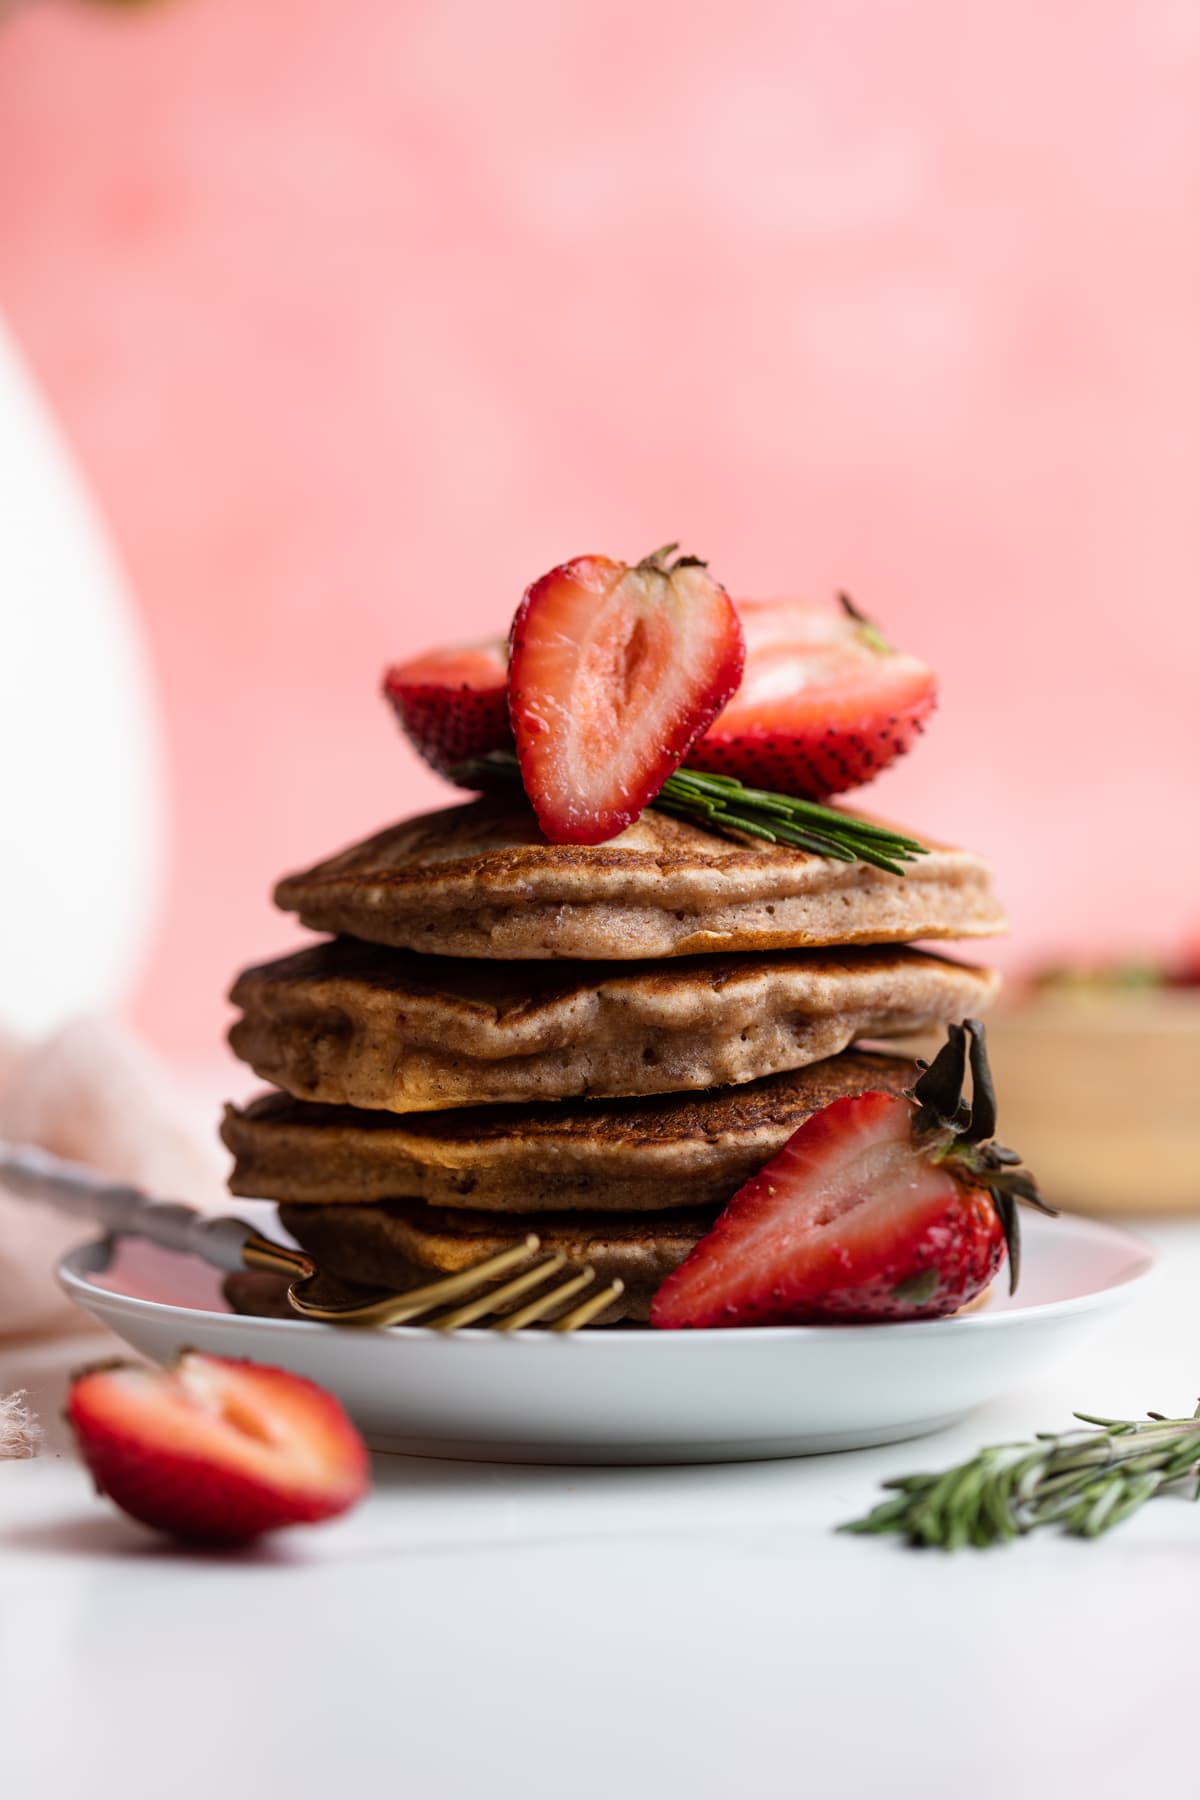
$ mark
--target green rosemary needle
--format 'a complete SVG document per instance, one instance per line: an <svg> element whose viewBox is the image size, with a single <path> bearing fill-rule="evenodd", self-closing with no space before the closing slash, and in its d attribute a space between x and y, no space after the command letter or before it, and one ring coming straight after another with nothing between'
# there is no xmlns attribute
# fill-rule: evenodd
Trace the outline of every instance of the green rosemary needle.
<svg viewBox="0 0 1200 1800"><path fill-rule="evenodd" d="M1138 1422L1075 1413L1086 1429L1037 1436L1028 1442L993 1446L945 1472L896 1478L883 1485L895 1492L865 1517L838 1528L844 1532L864 1534L900 1533L912 1545L954 1550L966 1546L985 1548L1014 1539L1042 1526L1057 1526L1067 1533L1091 1539L1109 1530L1164 1488L1191 1480L1193 1500L1200 1494L1200 1406L1190 1419L1166 1419L1155 1413Z"/></svg>
<svg viewBox="0 0 1200 1800"><path fill-rule="evenodd" d="M918 840L814 802L746 786L734 778L703 773L684 766L669 777L651 805L658 810L690 820L721 834L746 836L797 847L817 855L845 862L862 861L896 875L905 875L905 864L928 852ZM499 750L459 764L450 774L460 786L484 789L519 779L519 765L513 751Z"/></svg>

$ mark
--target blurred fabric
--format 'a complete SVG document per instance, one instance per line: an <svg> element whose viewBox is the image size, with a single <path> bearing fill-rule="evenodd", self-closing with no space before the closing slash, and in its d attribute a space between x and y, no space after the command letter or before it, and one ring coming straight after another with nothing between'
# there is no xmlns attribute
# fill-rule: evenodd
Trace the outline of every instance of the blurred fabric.
<svg viewBox="0 0 1200 1800"><path fill-rule="evenodd" d="M0 1460L28 1458L38 1453L44 1440L42 1427L29 1406L26 1394L22 1390L8 1395L0 1395Z"/></svg>
<svg viewBox="0 0 1200 1800"><path fill-rule="evenodd" d="M28 1043L0 1035L0 1140L35 1144L69 1160L87 1164L105 1176L138 1185L155 1198L186 1201L202 1209L221 1211L228 1205L222 1182L223 1158L215 1144L195 1132L167 1073L147 1048L116 1022L99 1017L74 1021L45 1040ZM47 1207L7 1195L0 1184L0 1338L89 1327L90 1321L58 1288L53 1271L56 1260L71 1247L97 1234L76 1218L65 1217Z"/></svg>
<svg viewBox="0 0 1200 1800"><path fill-rule="evenodd" d="M136 618L109 543L70 454L0 321L0 687L0 839L9 849L11 874L0 906L0 1013L6 1026L36 1038L75 1016L123 1004L144 963L146 942L157 916L163 863L163 769L150 675Z"/></svg>
<svg viewBox="0 0 1200 1800"><path fill-rule="evenodd" d="M503 630L526 582L566 555L593 550L633 556L671 537L707 556L735 594L849 592L943 674L943 708L917 751L867 795L870 806L989 854L1014 920L1009 959L1174 947L1200 917L1192 783L1200 767L1196 418L1200 404L1200 11L1187 0L962 6L954 0L742 5L733 12L635 0L420 1L192 0L118 15L47 1L13 18L0 36L0 302L78 448L134 578L161 687L171 758L175 859L164 929L151 954L138 1014L159 1044L197 1055L217 1045L231 972L293 941L265 899L274 876L445 792L400 743L376 691L382 665L433 643Z"/></svg>

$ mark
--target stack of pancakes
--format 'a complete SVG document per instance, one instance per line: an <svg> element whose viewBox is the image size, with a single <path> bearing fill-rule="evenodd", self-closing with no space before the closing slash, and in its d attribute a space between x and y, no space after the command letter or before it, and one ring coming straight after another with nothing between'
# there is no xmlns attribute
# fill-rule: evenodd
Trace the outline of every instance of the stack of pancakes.
<svg viewBox="0 0 1200 1800"><path fill-rule="evenodd" d="M275 1090L226 1114L222 1136L234 1155L233 1192L279 1201L283 1225L341 1282L398 1288L465 1267L536 1232L544 1245L626 1287L600 1321L645 1320L653 1291L707 1230L723 1205L813 1111L844 1095L909 1086L917 1071L906 1059L857 1048L859 1041L903 1036L986 1010L998 983L994 973L912 948L913 941L992 935L1004 925L982 861L965 851L935 845L903 877L754 840L731 839L654 811L598 848L549 844L524 803L490 797L401 823L278 885L276 903L325 937L292 955L243 972L230 996L242 1015L230 1032L234 1052Z"/></svg>

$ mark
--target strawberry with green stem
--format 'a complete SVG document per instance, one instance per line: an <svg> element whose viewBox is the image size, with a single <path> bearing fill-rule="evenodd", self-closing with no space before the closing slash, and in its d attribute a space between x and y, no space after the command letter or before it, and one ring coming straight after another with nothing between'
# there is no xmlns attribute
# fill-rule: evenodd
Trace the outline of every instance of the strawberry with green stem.
<svg viewBox="0 0 1200 1800"><path fill-rule="evenodd" d="M735 1195L712 1229L660 1288L652 1304L651 1323L663 1328L934 1318L960 1309L986 1288L1008 1254L1011 1287L1020 1276L1018 1200L1050 1212L1017 1154L994 1141L996 1106L981 1023L950 1026L946 1043L906 1097L872 1092L836 1101L804 1122L781 1152ZM963 1094L969 1062L973 1097Z"/></svg>

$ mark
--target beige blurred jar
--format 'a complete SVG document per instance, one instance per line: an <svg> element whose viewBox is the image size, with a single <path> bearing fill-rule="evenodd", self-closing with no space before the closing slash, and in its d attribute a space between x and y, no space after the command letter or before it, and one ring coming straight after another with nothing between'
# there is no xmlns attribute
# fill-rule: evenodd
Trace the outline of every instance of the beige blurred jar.
<svg viewBox="0 0 1200 1800"><path fill-rule="evenodd" d="M1011 1003L989 1019L988 1038L999 1101L999 1138L1019 1149L1050 1202L1071 1210L1112 1213L1171 1213L1200 1208L1200 990L1171 989L1037 994Z"/></svg>

